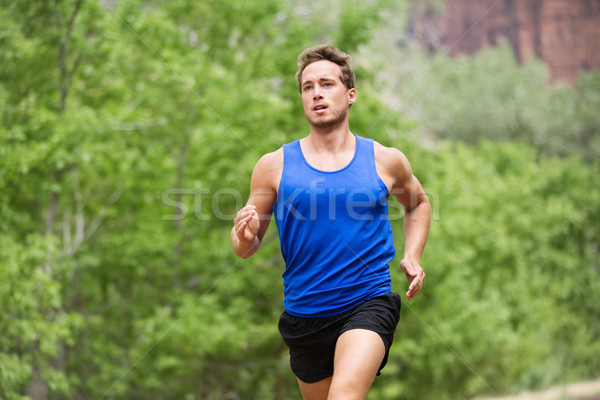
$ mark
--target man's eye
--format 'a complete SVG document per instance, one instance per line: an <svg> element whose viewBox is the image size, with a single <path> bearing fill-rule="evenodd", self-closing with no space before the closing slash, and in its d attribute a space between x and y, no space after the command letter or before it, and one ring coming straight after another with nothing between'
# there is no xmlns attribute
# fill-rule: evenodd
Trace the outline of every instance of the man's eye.
<svg viewBox="0 0 600 400"><path fill-rule="evenodd" d="M327 86L332 86L332 83L324 83L324 85L322 86L329 87Z"/></svg>
<svg viewBox="0 0 600 400"><path fill-rule="evenodd" d="M309 91L308 90L312 89L312 86L305 86L303 90L305 91Z"/></svg>

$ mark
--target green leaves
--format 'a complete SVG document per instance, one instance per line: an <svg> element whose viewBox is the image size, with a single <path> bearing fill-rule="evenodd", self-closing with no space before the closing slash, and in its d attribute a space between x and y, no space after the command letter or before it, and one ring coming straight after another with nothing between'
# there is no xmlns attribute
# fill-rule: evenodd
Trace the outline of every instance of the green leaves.
<svg viewBox="0 0 600 400"><path fill-rule="evenodd" d="M544 73L537 63L521 68L507 60L506 50L484 54L479 59L440 64L441 70L424 81L426 88L411 100L429 117L426 125L418 122L419 112L409 116L396 110L397 98L388 97L392 77L363 52L390 1L339 3L340 8L286 1L2 2L0 20L0 398L25 399L34 381L43 384L49 398L297 398L297 385L288 367L287 351L275 327L281 312L283 264L273 223L259 252L250 259L239 261L230 248L229 233L234 212L248 199L250 175L258 157L307 133L294 75L300 50L327 40L354 54L360 100L351 108L351 131L405 151L434 205L432 234L422 262L428 276L424 292L406 306L386 372L377 379L372 396L378 398L458 398L589 376L598 369L598 168L575 157L548 158L544 154L569 152L588 146L587 161L594 152L596 74L584 74L574 93L562 88L542 91ZM436 151L427 151L407 137L424 126L437 134L478 144L476 147L436 141ZM574 146L564 152L544 140L560 129L575 133ZM525 145L488 142L480 137L523 140L545 150L542 153ZM393 266L394 288L405 286L403 274ZM401 223L394 221L398 252L401 253ZM567 110L569 118L563 121L551 111ZM560 375L566 364L572 375Z"/></svg>
<svg viewBox="0 0 600 400"><path fill-rule="evenodd" d="M599 148L594 133L600 125L598 113L590 111L598 108L598 72L581 72L579 81L574 88L548 85L548 70L540 61L532 60L522 65L518 64L509 45L504 44L479 52L472 57L462 57L452 60L444 54L438 54L433 58L420 58L414 51L404 50L403 55L412 61L402 74L404 78L402 89L409 87L408 102L424 128L432 131L439 137L459 140L472 144L485 140L522 141L549 154L567 155L576 152L583 155L587 162L597 160ZM427 78L418 80L414 89L409 85L415 80L409 74Z"/></svg>
<svg viewBox="0 0 600 400"><path fill-rule="evenodd" d="M421 175L435 211L431 234L422 261L427 277L423 291L414 303L407 303L398 331L398 344L391 350L400 367L394 379L402 379L399 388L405 396L436 399L468 398L477 395L489 396L523 387L536 388L571 380L584 371L591 377L598 363L583 355L600 333L597 326L599 297L597 256L598 218L597 198L600 192L587 184L598 172L597 167L587 166L577 158L561 159L557 157L540 159L536 151L519 144L485 142L473 147L449 142L433 153L420 153L413 158L413 164L427 164ZM407 285L400 276L393 282L396 290Z"/></svg>

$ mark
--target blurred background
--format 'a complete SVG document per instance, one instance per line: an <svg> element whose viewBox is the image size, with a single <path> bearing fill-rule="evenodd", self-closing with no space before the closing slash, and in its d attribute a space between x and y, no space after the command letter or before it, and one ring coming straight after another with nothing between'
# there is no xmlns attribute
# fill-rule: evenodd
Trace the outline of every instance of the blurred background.
<svg viewBox="0 0 600 400"><path fill-rule="evenodd" d="M433 205L432 231L422 262L428 278L417 299L405 303L388 365L373 386L369 399L455 399L494 398L600 379L600 165L600 2L596 0L414 0L338 0L326 2L290 0L96 0L0 1L0 399L88 399L300 399L276 323L282 310L282 261L274 222L260 251L249 260L238 260L231 249L229 234L235 212L247 200L251 170L261 155L309 133L294 79L297 55L306 47L329 42L352 55L357 79L358 100L350 115L351 131L404 151ZM403 254L402 215L398 203L390 203L398 254ZM404 294L407 284L396 259L391 266L394 290ZM591 397L591 393L559 391L558 398Z"/></svg>

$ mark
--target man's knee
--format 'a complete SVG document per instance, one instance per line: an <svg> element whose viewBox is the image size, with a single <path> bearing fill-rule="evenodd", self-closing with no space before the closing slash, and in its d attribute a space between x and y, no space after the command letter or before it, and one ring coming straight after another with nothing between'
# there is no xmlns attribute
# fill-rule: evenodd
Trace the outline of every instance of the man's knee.
<svg viewBox="0 0 600 400"><path fill-rule="evenodd" d="M329 397L327 397L327 400L364 400L372 383L372 379L366 386L363 381L363 383L359 384L358 385L356 381L349 379L345 380L339 380L332 385L329 392Z"/></svg>
<svg viewBox="0 0 600 400"><path fill-rule="evenodd" d="M327 400L332 380L332 378L330 377L314 383L308 383L301 381L303 380L298 379L298 383L304 400Z"/></svg>

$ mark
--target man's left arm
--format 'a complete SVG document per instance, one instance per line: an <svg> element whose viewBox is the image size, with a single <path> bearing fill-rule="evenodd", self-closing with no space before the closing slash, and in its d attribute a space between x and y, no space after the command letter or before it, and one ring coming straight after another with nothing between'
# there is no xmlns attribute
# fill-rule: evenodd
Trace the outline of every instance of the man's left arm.
<svg viewBox="0 0 600 400"><path fill-rule="evenodd" d="M429 200L417 178L413 175L411 166L407 159L401 152L396 150L390 155L394 158L390 164L394 166L393 171L394 182L391 192L404 208L404 255L400 265L410 284L406 296L409 301L418 294L422 287L425 278L425 274L420 264L422 255L428 236L430 227L431 211Z"/></svg>

